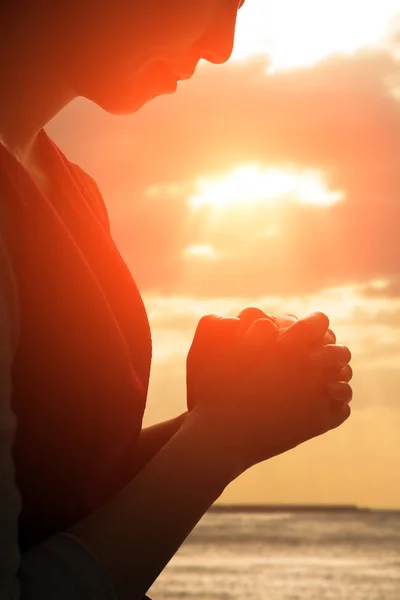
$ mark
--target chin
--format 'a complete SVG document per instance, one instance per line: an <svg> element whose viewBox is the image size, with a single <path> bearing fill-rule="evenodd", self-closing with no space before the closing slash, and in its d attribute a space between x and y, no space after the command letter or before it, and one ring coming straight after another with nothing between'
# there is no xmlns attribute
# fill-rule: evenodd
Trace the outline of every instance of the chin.
<svg viewBox="0 0 400 600"><path fill-rule="evenodd" d="M129 115L135 113L146 104L158 96L173 94L177 89L177 83L168 87L164 85L158 85L154 80L151 85L138 85L111 86L106 90L97 90L97 93L90 94L87 98L109 113L115 115Z"/></svg>
<svg viewBox="0 0 400 600"><path fill-rule="evenodd" d="M126 98L106 96L108 98L91 98L91 100L108 113L114 115L130 115L135 113L146 104L152 100L152 98L134 97Z"/></svg>

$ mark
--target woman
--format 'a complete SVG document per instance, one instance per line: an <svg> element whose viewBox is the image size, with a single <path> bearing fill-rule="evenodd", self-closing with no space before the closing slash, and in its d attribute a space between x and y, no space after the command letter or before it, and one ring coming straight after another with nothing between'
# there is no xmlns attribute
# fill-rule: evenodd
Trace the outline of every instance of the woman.
<svg viewBox="0 0 400 600"><path fill-rule="evenodd" d="M269 317L256 309L245 310L236 318L203 317L198 326L187 361L188 413L148 429L141 429L151 363L151 337L143 302L129 272L111 238L107 212L94 180L70 162L47 136L43 128L72 99L82 95L113 114L131 114L155 96L175 91L177 79L191 77L200 58L223 64L231 55L237 11L243 3L236 0L115 0L111 3L83 0L63 2L16 0L1 12L0 182L1 360L0 598L50 598L142 598L203 514L232 480L256 463L272 457L342 424L350 415L350 352L336 343L321 312L294 323Z"/></svg>

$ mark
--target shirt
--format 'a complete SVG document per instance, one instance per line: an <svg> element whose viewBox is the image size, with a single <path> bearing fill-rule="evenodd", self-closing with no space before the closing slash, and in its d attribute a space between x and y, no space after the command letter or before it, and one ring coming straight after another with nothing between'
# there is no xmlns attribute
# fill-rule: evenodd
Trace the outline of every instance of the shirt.
<svg viewBox="0 0 400 600"><path fill-rule="evenodd" d="M151 361L151 335L144 305L130 273L112 239L106 208L95 182L76 165L70 162L42 130L38 136L42 155L57 182L57 194L50 199L44 196L18 161L0 144L0 256L1 260L0 321L1 344L0 359L0 598L18 598L19 587L25 598L112 598L114 593L108 576L84 546L73 537L62 533L70 525L91 513L132 479L132 464L146 401Z"/></svg>

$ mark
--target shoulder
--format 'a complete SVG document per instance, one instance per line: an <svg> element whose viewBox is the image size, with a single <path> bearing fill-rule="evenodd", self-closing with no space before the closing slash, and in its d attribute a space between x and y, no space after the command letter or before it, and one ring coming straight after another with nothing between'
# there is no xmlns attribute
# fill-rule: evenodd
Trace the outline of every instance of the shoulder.
<svg viewBox="0 0 400 600"><path fill-rule="evenodd" d="M103 197L97 184L93 177L91 176L78 165L67 157L57 144L47 133L43 128L38 135L39 142L43 152L48 153L49 158L57 157L57 161L62 160L65 169L67 169L84 196L86 201L90 206L102 223L107 232L110 233L110 225L108 213Z"/></svg>
<svg viewBox="0 0 400 600"><path fill-rule="evenodd" d="M78 165L70 161L68 161L72 173L79 186L84 190L85 197L102 222L107 231L110 232L110 225L108 211L104 200L99 188L94 178L87 173Z"/></svg>

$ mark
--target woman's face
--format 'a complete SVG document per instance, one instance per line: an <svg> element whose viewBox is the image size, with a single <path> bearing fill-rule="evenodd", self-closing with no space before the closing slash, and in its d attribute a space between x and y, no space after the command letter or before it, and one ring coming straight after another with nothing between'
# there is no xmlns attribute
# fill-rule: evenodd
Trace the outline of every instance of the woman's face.
<svg viewBox="0 0 400 600"><path fill-rule="evenodd" d="M237 12L245 0L114 0L110 2L100 2L96 0L72 0L78 5L66 29L64 16L64 31L69 32L66 42L69 83L77 95L86 97L111 113L128 114L134 112L144 104L156 96L166 93L173 93L176 89L178 80L189 78L201 58L217 63L224 63L230 56L232 51Z"/></svg>

